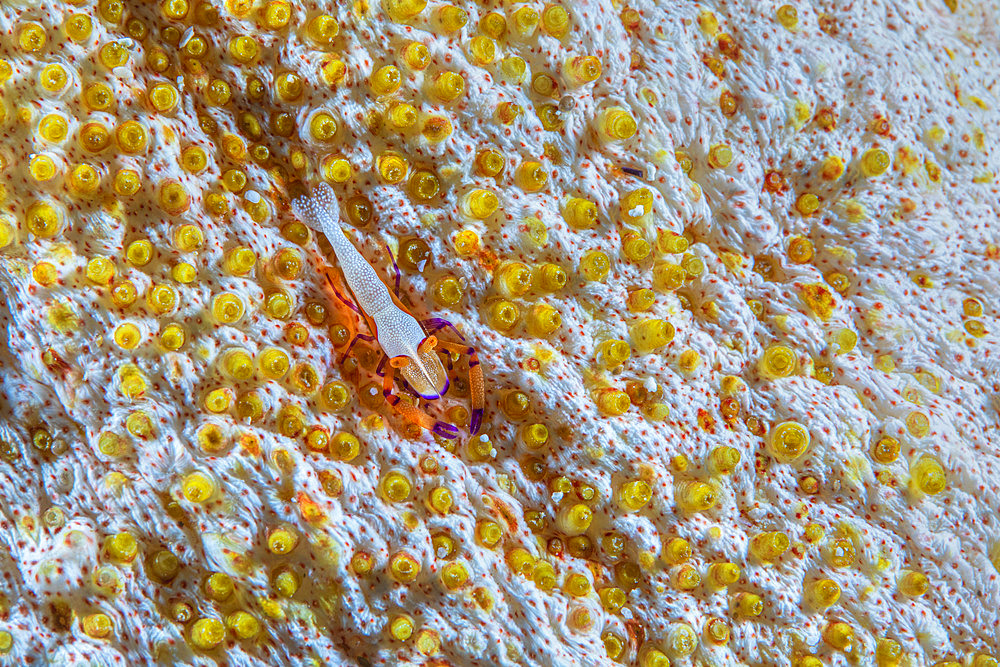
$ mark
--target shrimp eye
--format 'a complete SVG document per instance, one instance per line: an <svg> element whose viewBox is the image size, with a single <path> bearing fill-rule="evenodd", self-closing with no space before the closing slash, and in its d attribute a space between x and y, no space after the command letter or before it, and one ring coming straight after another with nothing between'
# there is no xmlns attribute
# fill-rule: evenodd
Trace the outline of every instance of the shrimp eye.
<svg viewBox="0 0 1000 667"><path fill-rule="evenodd" d="M409 358L405 356L398 356L390 359L389 362L390 366L396 369L400 369L408 366L411 362Z"/></svg>
<svg viewBox="0 0 1000 667"><path fill-rule="evenodd" d="M419 346L418 351L421 353L425 353L433 351L438 344L436 336L431 335L424 339Z"/></svg>

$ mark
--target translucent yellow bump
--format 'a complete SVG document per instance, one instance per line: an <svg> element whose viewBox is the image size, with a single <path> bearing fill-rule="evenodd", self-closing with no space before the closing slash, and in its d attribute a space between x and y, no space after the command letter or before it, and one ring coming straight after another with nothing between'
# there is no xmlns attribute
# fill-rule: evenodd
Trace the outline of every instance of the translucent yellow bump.
<svg viewBox="0 0 1000 667"><path fill-rule="evenodd" d="M578 86L587 84L596 80L602 75L602 67L599 59L594 56L576 56L568 59L564 65L564 72L566 77L571 84Z"/></svg>
<svg viewBox="0 0 1000 667"><path fill-rule="evenodd" d="M802 216L809 216L817 212L820 206L820 201L817 195L808 192L802 194L796 199L795 208Z"/></svg>
<svg viewBox="0 0 1000 667"><path fill-rule="evenodd" d="M400 154L387 152L379 156L376 163L377 170L384 183L395 184L399 183L406 178L408 171L408 165L405 159Z"/></svg>
<svg viewBox="0 0 1000 667"><path fill-rule="evenodd" d="M708 162L709 166L716 169L721 169L729 166L734 157L731 147L726 144L715 144L709 149Z"/></svg>
<svg viewBox="0 0 1000 667"><path fill-rule="evenodd" d="M518 56L509 56L501 61L500 69L503 76L509 81L513 83L520 83L526 75L527 69L527 65L524 59Z"/></svg>
<svg viewBox="0 0 1000 667"><path fill-rule="evenodd" d="M246 640L254 639L260 633L260 622L249 613L242 611L237 611L227 617L226 624L239 639Z"/></svg>
<svg viewBox="0 0 1000 667"><path fill-rule="evenodd" d="M846 653L851 651L855 641L855 631L847 622L835 621L828 624L824 629L822 634L824 641L834 649Z"/></svg>
<svg viewBox="0 0 1000 667"><path fill-rule="evenodd" d="M419 42L411 42L402 49L402 58L407 67L415 71L420 71L426 68L430 63L430 54L428 48L423 44Z"/></svg>
<svg viewBox="0 0 1000 667"><path fill-rule="evenodd" d="M29 53L36 53L42 50L46 46L48 39L45 30L40 24L33 22L26 22L21 24L18 34L17 42L22 51Z"/></svg>
<svg viewBox="0 0 1000 667"><path fill-rule="evenodd" d="M49 92L54 93L61 91L65 87L68 82L68 74L65 68L59 64L51 64L44 67L39 75L39 82L43 89Z"/></svg>
<svg viewBox="0 0 1000 667"><path fill-rule="evenodd" d="M430 508L434 511L442 515L450 513L453 501L453 497L451 491L445 487L436 487L431 490L427 501Z"/></svg>
<svg viewBox="0 0 1000 667"><path fill-rule="evenodd" d="M808 431L803 425L793 421L785 421L773 427L769 438L769 448L771 452L780 462L791 462L804 454L810 443L810 436Z"/></svg>
<svg viewBox="0 0 1000 667"><path fill-rule="evenodd" d="M557 331L562 326L561 313L552 306L548 304L535 304L528 313L527 324L527 328L529 333L540 338L547 338Z"/></svg>
<svg viewBox="0 0 1000 667"><path fill-rule="evenodd" d="M394 22L402 22L413 18L422 12L427 4L427 0L386 0L384 5L387 12Z"/></svg>
<svg viewBox="0 0 1000 667"><path fill-rule="evenodd" d="M543 31L555 38L560 39L568 34L571 24L571 20L567 11L563 7L554 4L546 7L543 11L541 17L541 23Z"/></svg>
<svg viewBox="0 0 1000 667"><path fill-rule="evenodd" d="M518 167L515 176L515 181L520 188L527 192L536 192L544 188L548 181L548 174L539 162L530 160L521 163Z"/></svg>
<svg viewBox="0 0 1000 667"><path fill-rule="evenodd" d="M193 625L190 632L191 643L197 648L203 650L209 650L213 649L223 642L225 638L225 626L218 618L203 618L196 621Z"/></svg>
<svg viewBox="0 0 1000 667"><path fill-rule="evenodd" d="M86 40L91 36L93 28L93 22L89 15L83 14L71 14L65 20L63 24L63 29L68 38L76 42L82 42Z"/></svg>
<svg viewBox="0 0 1000 667"><path fill-rule="evenodd" d="M884 174L888 169L892 160L886 150L879 148L870 148L862 155L860 163L860 168L864 176L871 178Z"/></svg>
<svg viewBox="0 0 1000 667"><path fill-rule="evenodd" d="M435 97L444 102L451 102L459 98L465 92L465 81L460 73L449 71L445 71L439 75L433 82L432 91Z"/></svg>
<svg viewBox="0 0 1000 667"><path fill-rule="evenodd" d="M128 350L134 349L141 341L141 332L135 324L127 322L120 325L115 329L114 336L115 342L122 348Z"/></svg>
<svg viewBox="0 0 1000 667"><path fill-rule="evenodd" d="M110 557L121 562L126 563L132 562L138 554L138 543L134 536L127 532L120 532L108 537L104 545L105 550Z"/></svg>
<svg viewBox="0 0 1000 667"><path fill-rule="evenodd" d="M392 502L403 502L409 497L412 487L410 480L403 473L394 471L387 474L382 480L380 484L380 490L383 496L388 500Z"/></svg>
<svg viewBox="0 0 1000 667"><path fill-rule="evenodd" d="M935 495L942 492L947 486L947 475L939 460L931 455L924 455L911 464L911 484L921 492L928 495Z"/></svg>
<svg viewBox="0 0 1000 667"><path fill-rule="evenodd" d="M488 37L482 35L478 35L471 40L469 47L470 54L474 63L480 66L484 66L493 62L496 57L496 46L494 41Z"/></svg>
<svg viewBox="0 0 1000 667"><path fill-rule="evenodd" d="M613 107L603 112L599 122L599 129L603 137L609 141L620 141L628 139L635 135L637 130L637 124L635 118L625 109L618 107Z"/></svg>
<svg viewBox="0 0 1000 667"><path fill-rule="evenodd" d="M905 595L912 597L917 597L922 596L927 593L930 587L929 581L926 575L921 572L915 571L907 571L898 580L898 590Z"/></svg>
<svg viewBox="0 0 1000 667"><path fill-rule="evenodd" d="M647 352L672 342L675 332L673 325L664 320L656 319L644 319L631 328L631 338L636 348L643 352Z"/></svg>
<svg viewBox="0 0 1000 667"><path fill-rule="evenodd" d="M103 257L97 257L90 260L87 265L85 273L88 280L94 283L102 285L108 285L114 278L116 271L114 264L110 259Z"/></svg>
<svg viewBox="0 0 1000 667"><path fill-rule="evenodd" d="M463 208L467 215L476 219L486 219L498 209L499 205L499 199L494 191L483 189L476 189L468 193L463 200Z"/></svg>
<svg viewBox="0 0 1000 667"><path fill-rule="evenodd" d="M611 262L607 254L599 250L590 250L583 255L580 260L580 272L586 280L593 281L601 281L606 277L610 271Z"/></svg>
<svg viewBox="0 0 1000 667"><path fill-rule="evenodd" d="M713 508L717 501L718 495L713 487L703 482L694 481L687 482L679 486L677 497L678 504L687 511L692 512L700 512Z"/></svg>
<svg viewBox="0 0 1000 667"><path fill-rule="evenodd" d="M796 355L791 349L784 345L776 344L768 347L758 362L758 369L764 377L773 379L787 377L794 373L798 367Z"/></svg>
<svg viewBox="0 0 1000 667"><path fill-rule="evenodd" d="M139 173L132 169L123 168L118 170L115 174L113 181L113 188L115 193L122 197L128 197L135 194L141 186L141 181Z"/></svg>
<svg viewBox="0 0 1000 667"><path fill-rule="evenodd" d="M652 489L648 483L643 480L633 480L624 483L619 489L616 496L619 505L627 511L638 511L647 505L652 500Z"/></svg>
<svg viewBox="0 0 1000 667"><path fill-rule="evenodd" d="M45 182L50 180L57 174L57 167L55 162L49 155L43 154L39 154L31 157L28 163L28 169L29 173L34 180L38 182Z"/></svg>
<svg viewBox="0 0 1000 667"><path fill-rule="evenodd" d="M99 639L108 637L111 633L113 629L113 624L111 618L107 615L103 613L94 613L84 616L81 620L81 626L84 633L90 637Z"/></svg>
<svg viewBox="0 0 1000 667"><path fill-rule="evenodd" d="M574 197L569 200L563 209L563 217L569 225L577 229L588 229L592 228L597 224L598 218L598 210L595 203L584 198Z"/></svg>
<svg viewBox="0 0 1000 667"><path fill-rule="evenodd" d="M308 30L309 37L321 45L330 45L339 33L340 29L339 25L334 17L328 14L316 15L309 23Z"/></svg>
<svg viewBox="0 0 1000 667"><path fill-rule="evenodd" d="M215 484L210 477L200 472L194 472L185 477L182 484L182 493L186 500L193 503L202 503L212 497L216 489Z"/></svg>

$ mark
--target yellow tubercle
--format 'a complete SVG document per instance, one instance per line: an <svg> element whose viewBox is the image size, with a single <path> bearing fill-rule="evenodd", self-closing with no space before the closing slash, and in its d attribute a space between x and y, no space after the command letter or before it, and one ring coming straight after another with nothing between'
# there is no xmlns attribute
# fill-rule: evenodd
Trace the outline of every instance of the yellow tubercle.
<svg viewBox="0 0 1000 667"><path fill-rule="evenodd" d="M101 639L108 637L113 632L113 624L111 618L107 615L103 613L95 613L84 616L81 620L81 627L84 633L92 638Z"/></svg>
<svg viewBox="0 0 1000 667"><path fill-rule="evenodd" d="M597 392L595 399L598 408L601 413L607 416L619 416L625 414L631 406L631 401L627 393L623 391L615 389L605 389Z"/></svg>
<svg viewBox="0 0 1000 667"><path fill-rule="evenodd" d="M803 425L793 421L786 421L773 426L769 438L769 451L781 462L791 462L803 455L808 448L810 443L809 431Z"/></svg>
<svg viewBox="0 0 1000 667"><path fill-rule="evenodd" d="M383 477L380 486L380 490L383 496L390 502L403 502L410 496L412 485L408 477L401 472L397 471L392 471Z"/></svg>
<svg viewBox="0 0 1000 667"><path fill-rule="evenodd" d="M928 495L935 495L943 491L947 486L947 476L943 467L938 459L932 455L923 455L911 465L911 486L918 491Z"/></svg>
<svg viewBox="0 0 1000 667"><path fill-rule="evenodd" d="M891 163L891 159L889 153L883 149L879 148L869 148L861 157L859 166L862 174L869 179L884 174L888 169Z"/></svg>
<svg viewBox="0 0 1000 667"><path fill-rule="evenodd" d="M465 81L461 74L451 71L444 71L434 80L432 88L432 93L439 101L447 103L452 102L462 96L465 90Z"/></svg>
<svg viewBox="0 0 1000 667"><path fill-rule="evenodd" d="M205 474L200 472L195 472L186 476L183 481L181 489L183 497L190 502L195 503L203 503L210 499L216 492L216 486L213 480Z"/></svg>
<svg viewBox="0 0 1000 667"><path fill-rule="evenodd" d="M494 191L484 189L476 189L468 193L463 200L463 209L466 214L473 218L482 220L487 218L497 211L500 204L499 199Z"/></svg>
<svg viewBox="0 0 1000 667"><path fill-rule="evenodd" d="M671 342L674 337L675 331L673 325L664 320L651 318L642 320L633 326L630 332L633 344L641 352L648 353Z"/></svg>
<svg viewBox="0 0 1000 667"><path fill-rule="evenodd" d="M127 532L120 532L107 538L104 544L105 552L113 559L123 563L130 563L138 556L138 542L132 534Z"/></svg>
<svg viewBox="0 0 1000 667"><path fill-rule="evenodd" d="M692 481L681 484L678 489L677 498L678 505L688 512L699 512L709 510L716 504L718 495L713 487L703 482Z"/></svg>
<svg viewBox="0 0 1000 667"><path fill-rule="evenodd" d="M822 635L825 642L834 649L848 654L853 648L855 641L855 632L852 626L845 622L839 621L835 621L828 624L823 630Z"/></svg>
<svg viewBox="0 0 1000 667"><path fill-rule="evenodd" d="M726 144L720 143L712 146L709 151L708 158L708 163L711 168L716 169L722 169L728 167L734 159L734 155L730 146Z"/></svg>
<svg viewBox="0 0 1000 667"><path fill-rule="evenodd" d="M619 107L615 107L605 110L600 118L598 127L601 135L606 141L621 141L626 140L635 135L638 127L635 118L626 109Z"/></svg>
<svg viewBox="0 0 1000 667"><path fill-rule="evenodd" d="M238 611L229 615L226 620L226 625L238 639L245 640L251 640L257 637L261 630L260 623L254 616L244 611Z"/></svg>
<svg viewBox="0 0 1000 667"><path fill-rule="evenodd" d="M741 573L740 567L734 563L730 562L713 563L709 568L709 580L716 586L721 588L729 586L735 583L739 580Z"/></svg>
<svg viewBox="0 0 1000 667"><path fill-rule="evenodd" d="M237 295L229 293L225 293L215 296L212 303L212 313L217 322L221 324L233 324L237 322L242 318L245 311L245 307L243 302Z"/></svg>
<svg viewBox="0 0 1000 667"><path fill-rule="evenodd" d="M528 160L520 164L517 169L515 175L515 181L518 186L526 192L536 192L544 188L548 181L548 174L540 162Z"/></svg>
<svg viewBox="0 0 1000 667"><path fill-rule="evenodd" d="M437 22L441 30L446 33L453 33L459 30L467 24L468 20L468 13L463 9L454 5L443 5L437 11Z"/></svg>
<svg viewBox="0 0 1000 667"><path fill-rule="evenodd" d="M751 618L759 616L763 613L765 604L763 598L757 594L746 592L740 592L733 598L733 611L739 616L746 618Z"/></svg>
<svg viewBox="0 0 1000 667"><path fill-rule="evenodd" d="M377 170L383 182L390 184L397 184L401 182L406 178L409 169L407 161L402 155L392 152L384 152L378 158L376 162Z"/></svg>
<svg viewBox="0 0 1000 667"><path fill-rule="evenodd" d="M384 4L386 10L392 20L401 23L411 19L415 17L423 11L427 4L427 0L387 0Z"/></svg>
<svg viewBox="0 0 1000 667"><path fill-rule="evenodd" d="M412 556L405 552L399 552L390 556L388 567L388 573L394 580L400 583L409 583L415 580L419 576L421 569L420 563Z"/></svg>
<svg viewBox="0 0 1000 667"><path fill-rule="evenodd" d="M192 627L190 633L190 639L191 643L195 648L206 651L213 649L223 642L225 638L225 626L218 618L202 618L195 622Z"/></svg>
<svg viewBox="0 0 1000 667"><path fill-rule="evenodd" d="M408 68L415 71L421 71L427 67L430 63L430 54L428 48L423 44L419 42L410 42L402 49L402 58Z"/></svg>
<svg viewBox="0 0 1000 667"><path fill-rule="evenodd" d="M41 183L46 182L54 178L57 172L57 167L55 162L49 155L43 154L39 154L31 157L28 164L28 171L32 178L37 182Z"/></svg>
<svg viewBox="0 0 1000 667"><path fill-rule="evenodd" d="M373 72L370 79L370 85L373 93L377 95L388 95L397 91L401 85L402 77L398 68L392 65L385 65Z"/></svg>
<svg viewBox="0 0 1000 667"><path fill-rule="evenodd" d="M925 595L929 590L930 586L929 579L924 573L917 571L907 571L898 579L898 590L905 595L912 597L917 597Z"/></svg>
<svg viewBox="0 0 1000 667"><path fill-rule="evenodd" d="M490 326L501 332L507 332L511 331L520 319L520 310L516 304L508 300L500 299L493 302L487 309L487 320Z"/></svg>
<svg viewBox="0 0 1000 667"><path fill-rule="evenodd" d="M396 641L406 641L412 636L414 629L414 623L412 618L407 615L401 615L393 617L389 624L389 633Z"/></svg>
<svg viewBox="0 0 1000 667"><path fill-rule="evenodd" d="M602 68L600 60L594 56L589 55L585 56L578 56L567 59L564 65L564 75L571 85L580 86L596 81L602 75Z"/></svg>
<svg viewBox="0 0 1000 667"><path fill-rule="evenodd" d="M86 278L93 283L100 285L109 285L115 277L116 269L113 261L105 257L95 257L89 261L86 267L85 274Z"/></svg>
<svg viewBox="0 0 1000 667"><path fill-rule="evenodd" d="M497 51L495 42L487 36L479 35L470 40L469 50L472 60L476 65L483 66L489 65L495 60Z"/></svg>
<svg viewBox="0 0 1000 667"><path fill-rule="evenodd" d="M652 498L652 488L645 480L633 480L625 483L619 488L616 497L618 504L625 510L629 512L637 511L648 505Z"/></svg>
<svg viewBox="0 0 1000 667"><path fill-rule="evenodd" d="M541 14L541 22L542 30L549 35L558 39L565 37L569 31L571 23L570 17L566 9L556 4L553 4L546 7Z"/></svg>
<svg viewBox="0 0 1000 667"><path fill-rule="evenodd" d="M598 210L595 203L586 199L578 197L574 197L567 202L563 209L563 217L570 226L576 229L591 229L598 223Z"/></svg>
<svg viewBox="0 0 1000 667"><path fill-rule="evenodd" d="M580 271L583 277L589 281L601 281L607 276L610 271L610 259L607 254L599 250L590 250L583 255L580 260Z"/></svg>

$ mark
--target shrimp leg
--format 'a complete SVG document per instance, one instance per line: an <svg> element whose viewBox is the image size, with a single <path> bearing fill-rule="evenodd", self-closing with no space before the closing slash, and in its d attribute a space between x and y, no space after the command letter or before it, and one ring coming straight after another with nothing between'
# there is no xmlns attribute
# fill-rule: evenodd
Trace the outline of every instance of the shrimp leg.
<svg viewBox="0 0 1000 667"><path fill-rule="evenodd" d="M403 401L399 395L394 392L395 372L397 363L406 363L398 360L405 360L405 356L391 359L388 370L383 378L383 395L391 407L406 420L434 433L444 438L451 439L456 438L459 430L452 424L437 420L418 408Z"/></svg>
<svg viewBox="0 0 1000 667"><path fill-rule="evenodd" d="M458 354L464 354L469 356L469 376L472 406L473 410L470 422L470 434L475 435L479 430L484 412L485 398L485 386L483 373L477 351L473 347L446 341L438 341L439 348Z"/></svg>

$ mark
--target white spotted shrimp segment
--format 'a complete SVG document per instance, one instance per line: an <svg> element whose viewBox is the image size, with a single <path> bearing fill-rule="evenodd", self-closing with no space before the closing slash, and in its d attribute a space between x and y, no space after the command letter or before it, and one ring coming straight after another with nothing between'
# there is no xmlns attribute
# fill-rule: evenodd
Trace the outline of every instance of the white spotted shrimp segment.
<svg viewBox="0 0 1000 667"><path fill-rule="evenodd" d="M315 229L323 233L333 248L344 277L360 308L372 316L393 304L389 290L373 268L344 233L339 222L339 206L331 188L325 183L320 183L312 192L310 197L300 197L293 202L293 210L298 217Z"/></svg>

